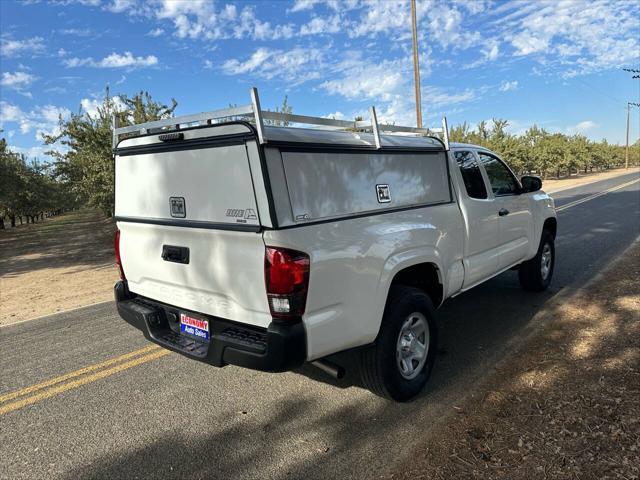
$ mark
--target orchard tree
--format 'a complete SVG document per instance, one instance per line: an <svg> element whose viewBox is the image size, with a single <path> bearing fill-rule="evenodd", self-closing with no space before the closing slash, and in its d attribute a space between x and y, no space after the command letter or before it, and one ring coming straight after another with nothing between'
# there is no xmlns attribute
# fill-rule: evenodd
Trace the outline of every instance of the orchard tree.
<svg viewBox="0 0 640 480"><path fill-rule="evenodd" d="M60 119L60 135L46 137L45 142L49 145L59 144L64 147L59 151L53 150L47 153L55 158L55 171L60 180L67 186L77 201L99 209L108 216L112 216L114 208L114 165L112 153L112 116L116 115L120 126L171 118L178 103L172 99L170 106L154 101L149 93L141 92L130 98L124 94L112 98L107 88L104 99L93 114L82 110L72 115L68 120Z"/></svg>

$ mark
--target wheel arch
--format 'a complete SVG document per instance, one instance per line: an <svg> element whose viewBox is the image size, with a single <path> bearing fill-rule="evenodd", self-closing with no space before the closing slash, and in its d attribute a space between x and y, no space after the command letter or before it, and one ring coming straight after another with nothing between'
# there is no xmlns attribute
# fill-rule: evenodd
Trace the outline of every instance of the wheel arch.
<svg viewBox="0 0 640 480"><path fill-rule="evenodd" d="M554 217L548 217L544 222L543 226L543 230L547 230L550 231L554 239L555 239L557 232L557 219Z"/></svg>
<svg viewBox="0 0 640 480"><path fill-rule="evenodd" d="M400 285L412 287L416 288L424 292L430 299L435 308L439 307L442 304L444 295L444 281L442 271L436 263L432 262L422 262L407 266L397 271L390 282L387 297L392 287Z"/></svg>

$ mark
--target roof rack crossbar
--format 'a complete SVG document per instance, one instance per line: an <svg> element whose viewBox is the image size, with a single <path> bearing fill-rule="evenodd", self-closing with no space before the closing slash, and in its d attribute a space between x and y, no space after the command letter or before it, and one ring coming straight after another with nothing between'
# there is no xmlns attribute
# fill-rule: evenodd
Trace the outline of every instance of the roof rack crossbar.
<svg viewBox="0 0 640 480"><path fill-rule="evenodd" d="M144 135L153 130L178 130L184 126L188 126L218 123L226 119L236 119L241 118L255 123L259 141L262 145L268 141L264 130L265 120L287 125L291 123L313 125L341 130L370 131L373 135L376 148L381 148L382 144L381 133L409 133L428 136L441 133L445 147L449 151L449 142L448 127L446 117L442 118L442 127L434 128L419 128L389 124L379 124L374 106L369 109L370 120L357 120L351 121L332 118L310 116L279 112L265 111L261 109L257 88L253 87L251 91L251 104L210 111L201 113L170 118L134 125L119 127L118 116L114 114L112 122L113 126L113 148L116 148L121 135Z"/></svg>

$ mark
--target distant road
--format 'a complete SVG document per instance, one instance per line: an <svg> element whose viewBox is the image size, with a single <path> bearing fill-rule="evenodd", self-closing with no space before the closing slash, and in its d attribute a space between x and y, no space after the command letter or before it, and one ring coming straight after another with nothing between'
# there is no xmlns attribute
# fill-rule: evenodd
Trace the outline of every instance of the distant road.
<svg viewBox="0 0 640 480"><path fill-rule="evenodd" d="M640 175L634 173L562 191L554 195L559 212L556 272L550 293L528 294L520 290L515 272L509 272L448 302L439 312L442 322L440 355L428 390L417 400L405 406L383 401L359 387L351 369L345 379L337 383L311 366L289 374L268 374L231 367L215 369L154 347L117 316L113 303L105 303L0 329L0 478L243 478L374 478L388 472L409 455L417 441L442 417L454 413L456 404L506 352L505 345L523 335L535 314L557 293L580 287L640 235Z"/></svg>

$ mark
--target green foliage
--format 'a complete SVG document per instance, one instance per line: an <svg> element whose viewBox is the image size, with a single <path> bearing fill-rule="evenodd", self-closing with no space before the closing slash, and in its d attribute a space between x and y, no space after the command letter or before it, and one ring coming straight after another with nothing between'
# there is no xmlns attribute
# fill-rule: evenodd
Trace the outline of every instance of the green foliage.
<svg viewBox="0 0 640 480"><path fill-rule="evenodd" d="M77 201L99 209L109 216L113 215L114 203L114 166L112 154L112 116L117 115L119 125L123 126L168 118L172 116L177 104L176 100L172 100L171 106L156 102L147 92L141 92L131 98L124 95L117 97L111 97L107 88L103 101L94 115L81 111L67 120L60 120L60 135L45 137L45 143L49 145L56 144L62 146L61 150L48 152L55 160L55 171L60 180L64 183Z"/></svg>
<svg viewBox="0 0 640 480"><path fill-rule="evenodd" d="M10 150L5 139L0 139L0 228L4 228L4 219L8 217L14 227L17 218L25 217L33 222L51 213L60 211L71 206L65 187L55 179L47 165L34 161L28 162L24 155L18 154Z"/></svg>
<svg viewBox="0 0 640 480"><path fill-rule="evenodd" d="M293 109L288 103L288 96L285 95L281 107L276 107L275 112L278 113L288 114L292 114ZM270 120L268 119L264 121L265 125L277 126L281 126L286 127L290 125L290 122L286 120L280 121L282 120Z"/></svg>
<svg viewBox="0 0 640 480"><path fill-rule="evenodd" d="M486 147L496 152L507 161L514 171L521 173L536 173L544 177L552 174L558 177L580 171L602 170L625 164L624 147L608 144L605 139L600 142L593 142L581 135L568 136L560 133L551 133L534 125L521 135L507 133L508 121L500 119L493 119L491 128L486 121L481 121L473 131L467 122L450 128L450 141L475 144ZM640 141L630 149L630 165L640 165Z"/></svg>

